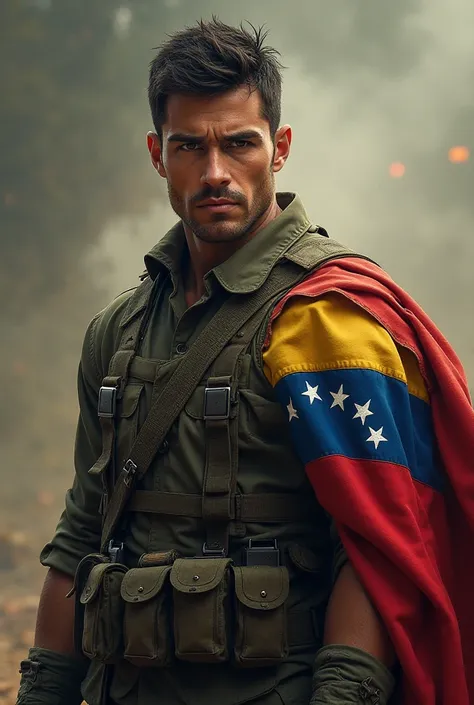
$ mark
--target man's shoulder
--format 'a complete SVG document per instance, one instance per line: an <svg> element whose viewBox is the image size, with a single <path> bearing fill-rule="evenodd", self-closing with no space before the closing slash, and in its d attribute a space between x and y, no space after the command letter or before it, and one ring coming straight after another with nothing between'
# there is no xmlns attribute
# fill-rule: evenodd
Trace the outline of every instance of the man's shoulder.
<svg viewBox="0 0 474 705"><path fill-rule="evenodd" d="M97 375L105 376L107 372L109 361L118 348L125 324L134 313L138 314L138 308L142 308L149 289L149 283L142 282L138 285L121 292L94 316L88 328L85 338L83 354L83 359L87 357L94 366ZM139 306L135 307L134 302L138 302Z"/></svg>

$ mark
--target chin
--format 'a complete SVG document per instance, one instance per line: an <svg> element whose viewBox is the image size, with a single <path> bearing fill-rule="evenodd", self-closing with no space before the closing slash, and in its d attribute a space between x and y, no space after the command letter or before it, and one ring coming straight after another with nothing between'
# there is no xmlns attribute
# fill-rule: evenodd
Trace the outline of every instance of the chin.
<svg viewBox="0 0 474 705"><path fill-rule="evenodd" d="M248 228L243 224L238 224L223 220L216 222L203 224L193 223L191 227L195 236L204 242L215 243L233 242L245 237Z"/></svg>

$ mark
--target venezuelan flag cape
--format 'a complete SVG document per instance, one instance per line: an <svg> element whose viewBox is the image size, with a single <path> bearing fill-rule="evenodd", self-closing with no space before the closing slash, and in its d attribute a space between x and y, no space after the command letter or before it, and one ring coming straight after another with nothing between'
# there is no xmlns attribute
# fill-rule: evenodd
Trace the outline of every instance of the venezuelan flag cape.
<svg viewBox="0 0 474 705"><path fill-rule="evenodd" d="M453 350L421 308L377 266L360 259L348 258L328 263L291 291L273 311L264 350L265 371L287 411L292 437L320 503L334 519L346 552L391 636L402 670L402 705L467 705L474 702L474 414L464 373Z"/></svg>

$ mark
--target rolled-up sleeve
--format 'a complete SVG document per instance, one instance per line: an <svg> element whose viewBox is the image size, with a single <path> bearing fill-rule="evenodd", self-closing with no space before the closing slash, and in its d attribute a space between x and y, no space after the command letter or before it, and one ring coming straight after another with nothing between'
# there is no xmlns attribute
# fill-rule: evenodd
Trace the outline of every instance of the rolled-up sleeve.
<svg viewBox="0 0 474 705"><path fill-rule="evenodd" d="M101 533L101 516L99 510L102 491L102 482L99 475L89 475L89 471L101 453L101 429L97 413L98 390L101 382L101 374L95 359L94 346L94 334L99 315L94 318L86 331L78 373L78 388L79 416L76 433L74 455L75 473L72 486L66 493L64 510L59 520L53 538L42 550L40 560L42 564L73 576L81 559L88 554L99 550Z"/></svg>

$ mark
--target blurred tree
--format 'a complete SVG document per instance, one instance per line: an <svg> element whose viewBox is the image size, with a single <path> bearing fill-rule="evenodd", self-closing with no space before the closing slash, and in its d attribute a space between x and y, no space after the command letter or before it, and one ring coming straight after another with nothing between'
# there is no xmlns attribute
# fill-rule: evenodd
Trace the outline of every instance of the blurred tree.
<svg viewBox="0 0 474 705"><path fill-rule="evenodd" d="M138 45L149 52L152 45L139 40L140 24L114 0L54 1L50 0L3 0L0 6L0 120L2 127L0 138L2 161L0 172L0 231L2 254L0 261L0 292L4 316L9 313L25 312L24 302L34 297L37 302L62 287L88 244L95 241L109 217L143 212L153 195L155 182L147 178L144 133L148 126L146 108L146 67L149 57L139 55ZM15 290L15 296L5 296Z"/></svg>

